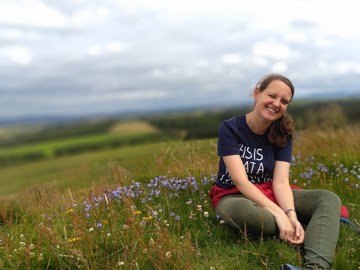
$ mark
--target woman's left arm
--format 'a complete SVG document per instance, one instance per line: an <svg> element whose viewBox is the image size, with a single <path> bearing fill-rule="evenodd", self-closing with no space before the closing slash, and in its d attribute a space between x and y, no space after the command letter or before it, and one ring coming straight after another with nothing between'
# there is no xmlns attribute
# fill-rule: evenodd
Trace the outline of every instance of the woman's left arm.
<svg viewBox="0 0 360 270"><path fill-rule="evenodd" d="M291 209L295 210L293 194L289 182L289 177L290 163L282 161L276 161L274 170L273 175L273 190L274 194L279 206L285 211ZM290 243L298 245L303 243L304 239L304 231L300 223L297 218L296 212L291 210L287 214L294 228L294 234L292 238L288 239Z"/></svg>
<svg viewBox="0 0 360 270"><path fill-rule="evenodd" d="M294 209L294 201L293 194L290 187L289 181L289 177L290 163L281 161L276 161L274 170L273 175L273 191L279 206L285 211L289 209Z"/></svg>

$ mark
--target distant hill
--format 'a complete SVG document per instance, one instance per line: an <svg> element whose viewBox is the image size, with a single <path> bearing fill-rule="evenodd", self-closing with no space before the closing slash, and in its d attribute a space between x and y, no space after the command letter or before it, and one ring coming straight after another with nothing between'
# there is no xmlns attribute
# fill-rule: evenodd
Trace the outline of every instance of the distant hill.
<svg viewBox="0 0 360 270"><path fill-rule="evenodd" d="M157 109L145 110L147 109L123 112L105 113L91 113L80 115L33 115L14 117L0 116L0 126L21 125L46 124L79 122L88 121L90 119L126 119L137 118L146 116L161 115L161 114L172 115L200 111L207 111L238 108L246 108L251 105L248 100L241 103L237 102L232 104L218 104L216 101L211 104L206 105L192 106L174 107L170 109ZM300 97L295 96L294 104L312 103L347 100L360 100L360 90L354 90L340 91L325 93L320 95L312 94L304 95Z"/></svg>

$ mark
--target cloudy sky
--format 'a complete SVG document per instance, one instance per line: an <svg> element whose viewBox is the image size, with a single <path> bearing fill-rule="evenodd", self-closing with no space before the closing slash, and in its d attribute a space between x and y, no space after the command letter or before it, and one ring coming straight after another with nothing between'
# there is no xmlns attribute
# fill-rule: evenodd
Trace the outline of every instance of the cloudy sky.
<svg viewBox="0 0 360 270"><path fill-rule="evenodd" d="M293 80L298 98L339 93L360 95L360 23L357 0L330 1L326 0L217 0L0 0L0 118L45 115L82 115L214 105L230 105L248 102L252 87L261 76L273 72L283 73Z"/></svg>

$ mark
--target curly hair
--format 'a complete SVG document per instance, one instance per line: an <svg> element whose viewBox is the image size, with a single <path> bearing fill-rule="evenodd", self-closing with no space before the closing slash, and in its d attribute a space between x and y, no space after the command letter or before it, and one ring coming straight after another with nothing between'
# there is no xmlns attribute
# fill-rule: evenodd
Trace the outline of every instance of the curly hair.
<svg viewBox="0 0 360 270"><path fill-rule="evenodd" d="M288 140L292 140L294 137L294 122L289 114L285 113L282 117L271 123L268 130L268 137L271 143L275 144L277 146L284 147L287 143ZM282 75L278 74L271 74L262 78L256 85L254 91L258 90L261 92L265 90L271 82L275 80L279 80L286 84L290 89L292 94L291 99L293 98L295 92L293 83L286 77Z"/></svg>

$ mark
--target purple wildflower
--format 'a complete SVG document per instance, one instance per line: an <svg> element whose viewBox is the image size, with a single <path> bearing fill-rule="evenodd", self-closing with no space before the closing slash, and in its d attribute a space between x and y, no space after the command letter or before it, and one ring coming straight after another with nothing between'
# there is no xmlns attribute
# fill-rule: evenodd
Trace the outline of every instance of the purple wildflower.
<svg viewBox="0 0 360 270"><path fill-rule="evenodd" d="M209 184L210 182L207 177L203 177L202 181L202 185L205 186Z"/></svg>

